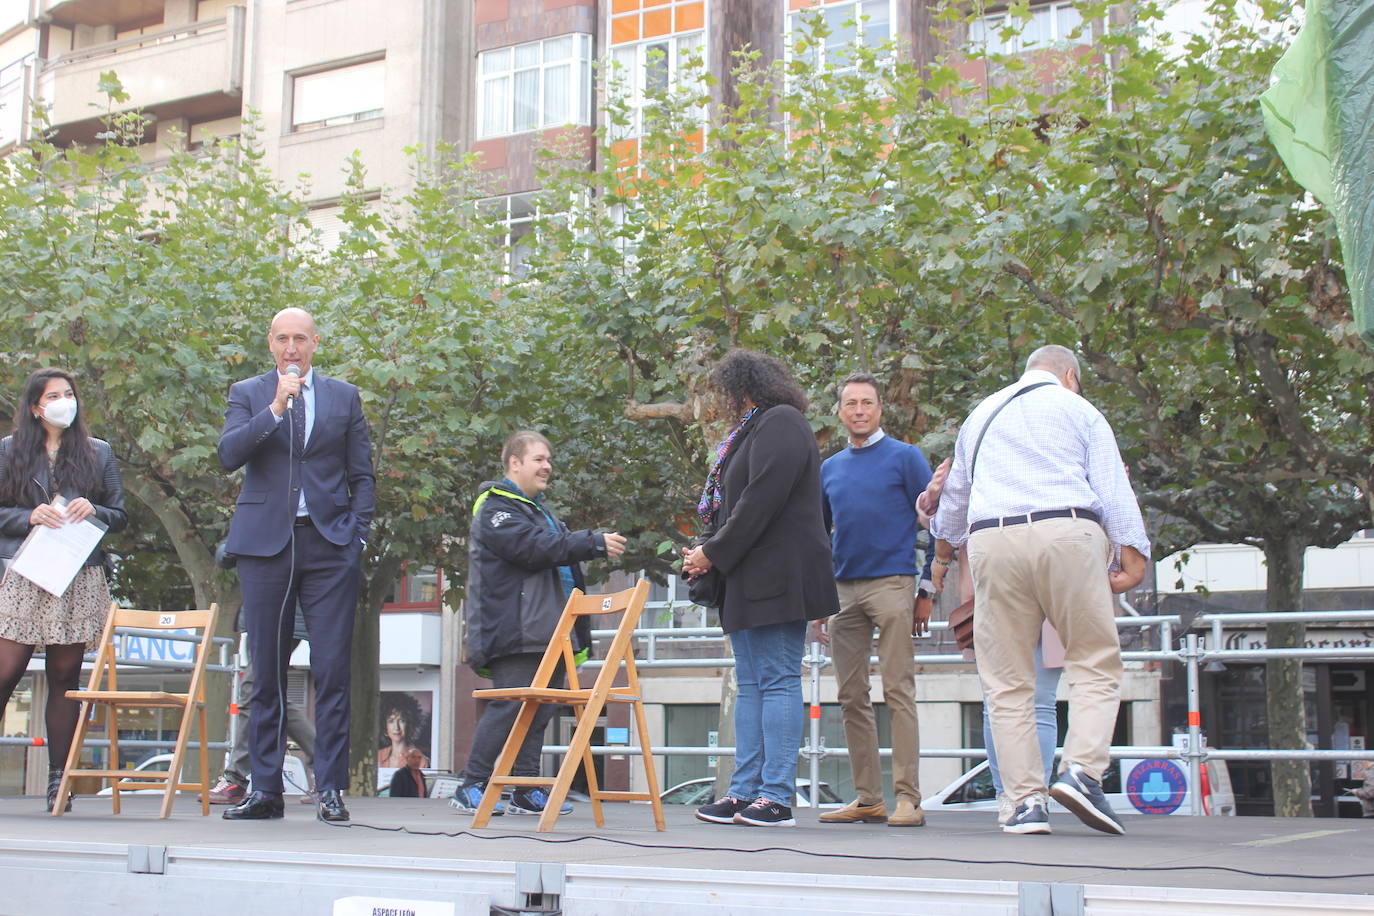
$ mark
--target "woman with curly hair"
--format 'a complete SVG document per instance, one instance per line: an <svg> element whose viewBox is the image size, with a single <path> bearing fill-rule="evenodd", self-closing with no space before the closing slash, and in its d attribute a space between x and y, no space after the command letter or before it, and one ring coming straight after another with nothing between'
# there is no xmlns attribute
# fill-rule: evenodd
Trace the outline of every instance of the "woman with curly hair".
<svg viewBox="0 0 1374 916"><path fill-rule="evenodd" d="M803 730L801 667L807 622L835 614L839 608L830 548L822 513L819 450L805 414L806 397L781 361L753 351L736 349L727 354L714 369L710 383L739 421L721 445L698 507L706 540L686 553L682 571L691 578L717 569L725 582L719 616L735 653L738 696L735 712L736 765L728 794L695 812L702 821L760 826L792 826L798 752Z"/></svg>
<svg viewBox="0 0 1374 916"><path fill-rule="evenodd" d="M0 712L5 708L37 647L44 647L47 684L46 721L49 764L47 802L49 811L54 807L79 713L80 704L67 698L66 691L78 688L84 651L100 637L111 599L103 567L106 554L98 547L87 557L80 572L61 596L54 596L8 568L12 559L34 526L54 527L94 518L116 533L127 525L120 471L109 444L89 436L80 414L75 379L64 370L48 368L33 372L25 383L15 415L15 432L0 442L0 558L6 571L0 583Z"/></svg>
<svg viewBox="0 0 1374 916"><path fill-rule="evenodd" d="M417 700L409 693L387 693L383 699L383 730L380 741L381 746L378 752L378 767L402 767L406 765L407 752L416 748L413 742L420 731L423 723L423 714ZM422 757L421 766L429 766L428 759Z"/></svg>

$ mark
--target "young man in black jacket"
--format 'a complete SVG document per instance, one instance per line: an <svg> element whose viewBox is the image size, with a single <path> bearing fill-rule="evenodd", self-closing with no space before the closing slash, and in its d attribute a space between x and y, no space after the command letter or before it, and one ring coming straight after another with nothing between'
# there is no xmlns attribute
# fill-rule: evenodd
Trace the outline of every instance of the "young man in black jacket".
<svg viewBox="0 0 1374 916"><path fill-rule="evenodd" d="M530 685L572 589L585 587L579 562L624 553L625 538L616 532L571 531L542 504L552 468L551 443L538 432L522 431L510 436L503 449L504 480L484 483L472 510L466 614L465 650L467 663L499 689ZM510 732L520 705L514 701L489 701L475 730L461 784L450 804L459 810L472 813L479 805L496 760ZM513 766L514 776L537 776L545 730L555 707L542 705ZM506 810L514 814L541 814L548 797L543 787L517 787ZM590 647L590 629L584 617L574 631L574 647L579 651Z"/></svg>

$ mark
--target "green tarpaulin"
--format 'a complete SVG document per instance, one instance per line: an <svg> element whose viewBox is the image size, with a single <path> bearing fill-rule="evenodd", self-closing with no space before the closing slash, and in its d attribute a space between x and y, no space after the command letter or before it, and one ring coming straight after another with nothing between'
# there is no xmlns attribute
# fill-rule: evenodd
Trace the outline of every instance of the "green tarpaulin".
<svg viewBox="0 0 1374 916"><path fill-rule="evenodd" d="M1272 86L1260 99L1269 134L1292 175L1335 215L1356 325L1365 342L1374 348L1374 0L1307 0L1305 23L1293 45L1275 66Z"/></svg>

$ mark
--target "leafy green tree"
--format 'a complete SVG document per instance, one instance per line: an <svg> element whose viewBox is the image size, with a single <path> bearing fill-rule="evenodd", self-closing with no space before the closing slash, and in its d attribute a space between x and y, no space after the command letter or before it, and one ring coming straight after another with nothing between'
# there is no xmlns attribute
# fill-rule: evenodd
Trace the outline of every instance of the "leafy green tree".
<svg viewBox="0 0 1374 916"><path fill-rule="evenodd" d="M1257 99L1282 48L1244 21L1230 3L1216 3L1214 33L1193 38L1178 57L1147 36L1159 9L1140 3L1135 22L1103 40L1113 64L1105 97L1102 74L1084 68L1034 110L1025 99L1009 99L1008 122L1037 123L1038 137L1008 144L1001 176L1013 199L985 228L977 244L1003 256L1002 315L1056 329L1050 335L1077 348L1106 385L1088 394L1104 408L1122 437L1142 501L1162 520L1155 543L1159 556L1200 542L1247 543L1265 551L1268 611L1301 609L1304 549L1335 546L1371 523L1369 450L1374 443L1374 361L1357 339L1337 265L1332 262L1334 226L1326 213L1313 207L1281 166L1264 132ZM1307 745L1299 661L1275 660L1266 665L1270 746L1299 749ZM1309 770L1304 762L1273 763L1276 814L1311 816ZM1285 622L1267 628L1270 648L1302 647L1304 626ZM1264 3L1269 26L1282 20L1288 4ZM1040 215L1039 225L1018 232L1015 213Z"/></svg>

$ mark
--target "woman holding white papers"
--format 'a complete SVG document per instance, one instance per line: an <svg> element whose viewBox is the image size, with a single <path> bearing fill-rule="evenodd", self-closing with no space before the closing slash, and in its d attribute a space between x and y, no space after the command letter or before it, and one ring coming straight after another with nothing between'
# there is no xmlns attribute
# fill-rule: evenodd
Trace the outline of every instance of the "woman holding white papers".
<svg viewBox="0 0 1374 916"><path fill-rule="evenodd" d="M96 519L114 533L127 526L121 475L109 443L90 437L80 415L75 380L65 370L39 369L28 378L17 404L14 433L0 441L0 564L6 568L0 584L0 712L4 709L37 647L44 647L47 684L46 722L49 757L48 810L54 806L79 712L79 704L66 698L66 691L78 688L83 652L100 637L111 598L103 569L105 554L99 547L92 551L80 572L60 596L49 593L9 568L13 558L34 526L58 528L70 522Z"/></svg>

